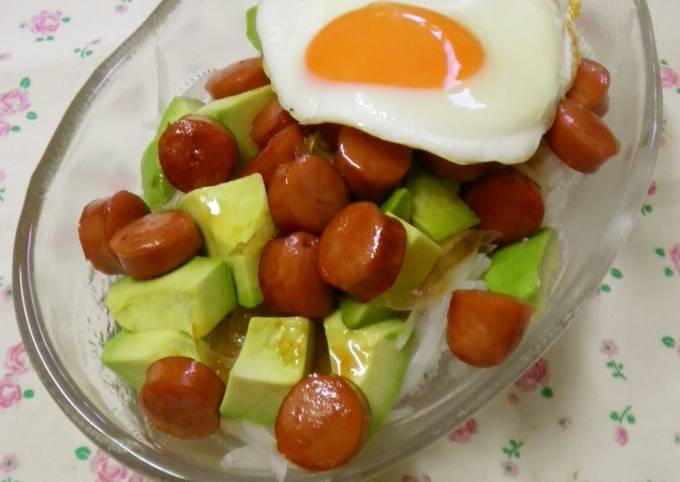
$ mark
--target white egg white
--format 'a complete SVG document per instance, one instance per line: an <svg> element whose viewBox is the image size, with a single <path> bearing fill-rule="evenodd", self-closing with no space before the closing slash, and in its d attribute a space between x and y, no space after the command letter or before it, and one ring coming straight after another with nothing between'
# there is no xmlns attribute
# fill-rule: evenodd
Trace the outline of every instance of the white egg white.
<svg viewBox="0 0 680 482"><path fill-rule="evenodd" d="M470 30L482 43L485 53L484 65L476 74L451 89L412 89L353 83L339 83L317 78L305 68L305 54L308 44L320 30L338 16L373 3L369 0L262 0L258 8L257 26L267 70L280 102L302 124L332 122L356 127L382 139L425 150L460 164L496 161L508 164L523 162L532 156L552 122L557 104L571 82L574 57L565 15L552 0L414 0L399 2L430 9L450 17Z"/></svg>

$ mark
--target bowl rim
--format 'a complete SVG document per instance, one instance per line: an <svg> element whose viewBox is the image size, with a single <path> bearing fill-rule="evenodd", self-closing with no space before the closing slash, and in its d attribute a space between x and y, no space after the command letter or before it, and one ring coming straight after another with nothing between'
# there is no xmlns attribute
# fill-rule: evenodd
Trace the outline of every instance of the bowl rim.
<svg viewBox="0 0 680 482"><path fill-rule="evenodd" d="M81 113L137 47L167 21L184 0L162 0L136 31L99 65L71 102L50 141L30 180L16 232L13 259L14 306L20 333L30 360L43 384L62 411L96 445L138 472L157 479L180 482L194 480L215 480L217 472L185 463L159 453L130 436L109 419L83 394L60 361L45 328L36 291L34 269L34 236L41 215L45 191L57 171L80 124ZM466 395L460 409L430 424L426 437L421 431L397 451L372 464L318 474L322 478L337 477L341 480L355 480L385 470L395 463L423 450L487 403L529 368L560 336L597 286L630 233L644 198L643 180L645 189L651 178L659 146L662 116L662 94L659 67L651 18L646 0L634 0L642 37L646 86L643 119L638 146L629 180L637 177L639 186L632 190L622 186L618 207L626 216L623 222L608 229L593 256L589 269L602 275L590 282L570 287L555 315L561 320L544 331L529 355L513 361L513 370L507 370L482 388ZM269 474L260 473L246 476L233 475L230 480L242 481L269 480ZM310 480L316 478L316 474L306 474L293 480Z"/></svg>

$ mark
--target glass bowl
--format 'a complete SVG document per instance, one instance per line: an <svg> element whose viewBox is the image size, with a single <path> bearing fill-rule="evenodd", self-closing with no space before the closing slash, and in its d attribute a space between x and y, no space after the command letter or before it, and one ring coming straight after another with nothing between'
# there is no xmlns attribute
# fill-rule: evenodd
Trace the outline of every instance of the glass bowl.
<svg viewBox="0 0 680 482"><path fill-rule="evenodd" d="M91 271L81 255L76 228L81 208L92 199L107 196L119 189L140 190L139 161L146 143L153 135L160 109L174 93L184 91L196 74L256 54L245 38L244 14L253 0L165 0L148 19L90 78L68 109L31 180L17 231L14 255L15 304L20 330L30 358L45 386L67 416L98 445L131 468L155 478L174 481L265 480L271 475L263 470L224 470L218 464L230 439L221 436L203 442L167 444L148 432L137 410L133 393L98 362L102 344L116 329L103 304L108 279ZM591 297L638 215L653 168L661 123L661 95L654 39L646 0L601 0L585 2L577 25L598 60L610 68L613 80L607 122L622 143L620 153L595 174L586 176L570 190L557 219L562 248L562 268L544 312L531 327L519 348L501 367L487 370L466 369L447 355L440 358L440 368L417 393L400 403L400 409L352 462L331 472L314 475L291 468L288 480L338 479L355 480L366 478L419 451L464 421L523 373L561 335L581 305Z"/></svg>

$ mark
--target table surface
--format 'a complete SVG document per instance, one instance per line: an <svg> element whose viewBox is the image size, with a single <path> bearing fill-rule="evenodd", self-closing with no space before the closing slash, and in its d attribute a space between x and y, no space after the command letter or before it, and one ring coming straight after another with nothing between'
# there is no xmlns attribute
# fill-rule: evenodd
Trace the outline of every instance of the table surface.
<svg viewBox="0 0 680 482"><path fill-rule="evenodd" d="M598 293L552 350L515 384L466 424L419 455L381 476L381 482L490 481L669 482L680 481L680 382L680 166L680 80L674 68L680 73L680 3L676 0L651 0L662 70L664 101L664 133L655 175L636 228L600 286ZM98 64L137 27L154 8L158 0L42 1L3 0L0 6L0 482L87 481L117 481L138 482L145 480L100 452L58 409L28 363L16 326L12 300L11 265L14 234L29 178L68 103Z"/></svg>

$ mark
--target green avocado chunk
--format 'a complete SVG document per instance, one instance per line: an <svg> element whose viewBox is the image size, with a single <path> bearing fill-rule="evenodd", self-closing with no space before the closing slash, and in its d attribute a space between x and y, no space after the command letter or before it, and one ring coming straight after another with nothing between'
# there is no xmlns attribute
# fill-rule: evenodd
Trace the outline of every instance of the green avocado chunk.
<svg viewBox="0 0 680 482"><path fill-rule="evenodd" d="M196 338L203 337L236 306L236 297L231 272L223 259L215 258L196 257L183 266L167 274L154 279L141 281L127 277L123 277L111 286L106 300L106 304L114 318L123 329L134 332L149 330L168 329L179 330Z"/></svg>
<svg viewBox="0 0 680 482"><path fill-rule="evenodd" d="M257 114L265 108L275 97L270 84L241 94L213 101L198 109L194 114L213 117L230 130L239 146L239 159L240 165L244 164L255 156L260 150L251 137L250 133L253 121Z"/></svg>
<svg viewBox="0 0 680 482"><path fill-rule="evenodd" d="M204 105L200 100L186 97L174 97L165 110L154 138L149 144L144 152L141 165L143 197L151 209L155 209L167 203L177 191L166 178L161 168L158 157L158 141L169 124L176 121L185 116L191 114Z"/></svg>
<svg viewBox="0 0 680 482"><path fill-rule="evenodd" d="M396 401L411 354L412 326L401 320L388 320L358 329L350 329L344 325L340 312L338 310L323 321L330 354L332 372L349 379L358 385L368 400L372 413L371 433L384 421Z"/></svg>
<svg viewBox="0 0 680 482"><path fill-rule="evenodd" d="M504 247L500 249L491 255L491 266L484 275L484 280L489 291L513 296L533 305L538 310L542 309L550 282L558 266L559 250L558 241L556 233L552 228L545 227L529 238Z"/></svg>
<svg viewBox="0 0 680 482"><path fill-rule="evenodd" d="M387 214L392 214L397 217L398 217L407 222L411 222L413 210L413 204L412 197L408 189L404 188L400 188L394 191L393 191L389 198L385 201L381 207L382 211Z"/></svg>
<svg viewBox="0 0 680 482"><path fill-rule="evenodd" d="M479 219L476 215L458 196L459 184L437 178L416 167L409 175L404 186L410 191L413 204L412 223L419 229L435 241L440 241L470 228L478 223Z"/></svg>
<svg viewBox="0 0 680 482"><path fill-rule="evenodd" d="M280 405L292 387L304 377L310 369L313 358L313 324L309 319L300 317L277 318L265 317L254 317L250 321L242 349L230 373L225 395L220 410L222 418L247 420L258 424L273 425Z"/></svg>
<svg viewBox="0 0 680 482"><path fill-rule="evenodd" d="M176 356L188 357L197 360L201 360L194 341L192 337L183 332L175 330L152 330L133 333L123 330L108 340L103 346L101 358L102 363L118 375L129 385L137 391L143 386L147 368L154 362L165 357Z"/></svg>
<svg viewBox="0 0 680 482"><path fill-rule="evenodd" d="M344 324L349 328L355 329L389 319L399 318L399 312L387 307L381 306L374 303L362 303L349 298L344 298L339 302L339 307Z"/></svg>
<svg viewBox="0 0 680 482"><path fill-rule="evenodd" d="M379 304L381 299L397 296L400 294L420 287L427 278L435 263L442 253L442 248L415 227L391 214L387 214L400 221L406 230L407 240L406 250L402 267L393 285L386 291L372 301Z"/></svg>
<svg viewBox="0 0 680 482"><path fill-rule="evenodd" d="M184 195L178 203L178 208L188 213L198 225L203 235L209 256L216 256L224 258L233 271L239 304L252 309L263 301L258 279L258 269L260 256L265 245L277 232L269 211L267 195L263 180L260 174L254 174L249 176L217 185L194 190Z"/></svg>

